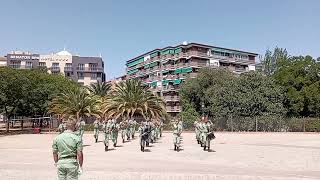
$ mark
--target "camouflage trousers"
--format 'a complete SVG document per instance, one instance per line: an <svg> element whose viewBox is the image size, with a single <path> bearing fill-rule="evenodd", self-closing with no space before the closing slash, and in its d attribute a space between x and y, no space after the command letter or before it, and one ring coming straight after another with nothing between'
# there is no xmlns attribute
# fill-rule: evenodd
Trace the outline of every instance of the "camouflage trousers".
<svg viewBox="0 0 320 180"><path fill-rule="evenodd" d="M58 180L78 180L79 174L78 172L79 168L78 164L76 159L62 159L64 160L59 160L57 164L58 174Z"/></svg>

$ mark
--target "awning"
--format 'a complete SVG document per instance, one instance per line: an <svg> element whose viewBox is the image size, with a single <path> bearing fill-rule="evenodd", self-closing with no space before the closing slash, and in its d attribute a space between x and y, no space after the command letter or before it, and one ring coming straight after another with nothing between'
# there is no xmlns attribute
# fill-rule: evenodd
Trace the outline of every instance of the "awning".
<svg viewBox="0 0 320 180"><path fill-rule="evenodd" d="M127 67L131 67L141 63L144 62L144 57L141 58L137 60L127 64Z"/></svg>
<svg viewBox="0 0 320 180"><path fill-rule="evenodd" d="M174 81L173 79L173 84L176 85L180 84L182 81L181 79L175 79Z"/></svg>
<svg viewBox="0 0 320 180"><path fill-rule="evenodd" d="M174 53L178 54L178 53L182 52L182 48L176 48L174 51Z"/></svg>
<svg viewBox="0 0 320 180"><path fill-rule="evenodd" d="M173 72L176 74L177 74L181 73L181 69L177 69Z"/></svg>
<svg viewBox="0 0 320 180"><path fill-rule="evenodd" d="M130 75L135 73L139 71L138 69L134 69L129 71L128 70L127 74Z"/></svg>
<svg viewBox="0 0 320 180"><path fill-rule="evenodd" d="M181 69L181 73L188 73L193 71L193 68L192 67L188 67L188 68Z"/></svg>
<svg viewBox="0 0 320 180"><path fill-rule="evenodd" d="M150 54L150 57L154 57L158 56L158 52L153 52L155 53Z"/></svg>

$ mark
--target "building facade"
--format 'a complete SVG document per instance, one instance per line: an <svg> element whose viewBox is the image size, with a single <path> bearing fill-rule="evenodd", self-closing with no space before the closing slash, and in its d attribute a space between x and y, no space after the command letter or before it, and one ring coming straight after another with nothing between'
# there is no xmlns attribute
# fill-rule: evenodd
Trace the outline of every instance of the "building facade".
<svg viewBox="0 0 320 180"><path fill-rule="evenodd" d="M42 67L47 69L49 74L62 74L67 77L79 83L79 84L87 86L94 83L101 82L105 82L104 63L101 57L83 57L74 55L64 50L59 52L46 55L35 54L28 52L16 51L12 52L6 56L6 65L18 69L28 69Z"/></svg>
<svg viewBox="0 0 320 180"><path fill-rule="evenodd" d="M126 64L126 73L128 79L137 78L146 84L166 101L166 108L168 113L175 115L181 111L181 107L180 103L179 94L180 85L188 78L195 78L199 70L204 67L225 68L237 74L255 70L255 61L258 54L254 53L230 49L194 43L186 44L188 43L184 43L174 47L167 47L160 49L156 49L130 60Z"/></svg>
<svg viewBox="0 0 320 180"><path fill-rule="evenodd" d="M38 54L34 54L30 52L16 51L12 51L11 53L7 54L6 59L7 57L7 66L18 69L31 69L37 67L38 67L39 63L40 55Z"/></svg>
<svg viewBox="0 0 320 180"><path fill-rule="evenodd" d="M7 66L7 58L5 57L1 57L0 55L0 67Z"/></svg>

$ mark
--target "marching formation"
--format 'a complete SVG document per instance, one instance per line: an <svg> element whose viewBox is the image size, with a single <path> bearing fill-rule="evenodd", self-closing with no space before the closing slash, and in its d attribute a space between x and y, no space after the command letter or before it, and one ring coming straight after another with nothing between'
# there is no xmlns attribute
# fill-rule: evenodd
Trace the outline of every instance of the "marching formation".
<svg viewBox="0 0 320 180"><path fill-rule="evenodd" d="M102 122L95 120L93 124L94 138L96 143L98 142L99 134L101 130L104 134L104 148L106 152L110 146L109 142L111 141L113 147L117 147L119 133L121 134L122 144L135 138L136 131L140 132L139 133L139 141L140 149L142 152L153 143L158 140L162 136L163 128L163 121L154 119L153 120L149 119L142 121L138 124L134 119L130 119L118 122L116 119L112 118ZM213 130L213 124L211 120L209 120L207 116L194 122L195 133L196 137L196 142L205 150L210 150L210 143L215 137ZM173 131L173 143L174 151L178 151L181 149L182 139L183 124L181 119L177 118L171 122ZM82 137L83 137L85 122L82 120L76 124L75 134L78 135L82 143ZM61 135L66 129L66 123L64 122L59 125L58 129Z"/></svg>
<svg viewBox="0 0 320 180"><path fill-rule="evenodd" d="M135 138L136 131L139 131L139 142L140 150L144 153L146 147L150 147L150 144L155 143L158 139L162 137L163 127L163 119L147 119L138 124L135 119L128 119L124 120L112 118L101 122L98 119L93 122L93 131L94 143L98 143L99 135L100 130L104 133L104 150L108 152L111 143L112 147L117 147L118 134L121 133L122 144ZM55 138L52 146L53 150L54 162L58 169L58 175L59 179L77 179L82 172L83 154L82 155L83 140L83 136L85 128L85 122L82 118L79 122L71 121L62 122L58 128L60 134ZM205 150L210 150L210 141L215 138L213 131L213 124L207 117L203 117L201 120L194 122L197 143ZM183 138L182 139L183 125L183 121L179 118L177 118L171 121L173 137L173 145L174 151L178 152L181 150Z"/></svg>
<svg viewBox="0 0 320 180"><path fill-rule="evenodd" d="M136 131L140 132L139 133L139 140L140 150L144 151L146 147L158 140L162 136L163 128L163 121L161 120L149 119L142 121L138 124L134 119L130 119L118 122L116 119L112 118L101 122L99 120L95 120L93 124L94 138L96 143L98 142L99 134L101 130L104 134L104 148L106 152L110 146L109 144L110 140L114 148L117 146L119 132L121 135L122 144L135 138ZM210 150L210 143L215 137L213 130L213 124L211 120L209 120L207 116L194 122L195 133L196 137L196 142L205 150ZM182 139L183 124L181 119L177 118L171 122L173 131L173 143L174 151L178 151L181 149ZM84 131L85 122L82 120L76 124L75 134L78 135L82 143L82 139ZM64 122L59 125L58 129L61 135L66 129L66 123Z"/></svg>

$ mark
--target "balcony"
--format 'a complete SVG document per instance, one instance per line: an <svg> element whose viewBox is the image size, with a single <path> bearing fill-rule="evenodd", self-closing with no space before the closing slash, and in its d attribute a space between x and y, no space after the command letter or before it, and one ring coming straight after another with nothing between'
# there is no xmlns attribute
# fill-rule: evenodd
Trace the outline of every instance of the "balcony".
<svg viewBox="0 0 320 180"><path fill-rule="evenodd" d="M162 66L164 67L161 69L174 69L175 67L175 66L171 64L167 64Z"/></svg>
<svg viewBox="0 0 320 180"><path fill-rule="evenodd" d="M103 68L95 67L77 67L76 70L82 72L103 72Z"/></svg>
<svg viewBox="0 0 320 180"><path fill-rule="evenodd" d="M64 67L64 71L66 72L70 72L74 70L73 69L72 67Z"/></svg>
<svg viewBox="0 0 320 180"><path fill-rule="evenodd" d="M186 75L188 76L186 77L191 78L196 78L198 73L193 72Z"/></svg>
<svg viewBox="0 0 320 180"><path fill-rule="evenodd" d="M21 67L21 65L19 64L10 64L9 66L12 68L16 69L20 69Z"/></svg>
<svg viewBox="0 0 320 180"><path fill-rule="evenodd" d="M26 64L25 69L32 69L34 67L31 65L27 65Z"/></svg>
<svg viewBox="0 0 320 180"><path fill-rule="evenodd" d="M177 91L181 88L178 86L169 85L167 86L163 86L163 91Z"/></svg>
<svg viewBox="0 0 320 180"><path fill-rule="evenodd" d="M167 112L181 112L181 106L166 106Z"/></svg>
<svg viewBox="0 0 320 180"><path fill-rule="evenodd" d="M164 99L165 101L169 101L176 102L180 101L179 96L165 96Z"/></svg>
<svg viewBox="0 0 320 180"><path fill-rule="evenodd" d="M51 66L53 67L50 68L51 72L60 72L60 67Z"/></svg>
<svg viewBox="0 0 320 180"><path fill-rule="evenodd" d="M190 61L189 66L198 67L204 67L208 64L205 62L191 62Z"/></svg>
<svg viewBox="0 0 320 180"><path fill-rule="evenodd" d="M208 54L203 52L193 51L189 51L188 54L190 56L194 56L204 58L209 58Z"/></svg>
<svg viewBox="0 0 320 180"><path fill-rule="evenodd" d="M221 56L217 55L213 55L213 58L221 62L236 64L244 65L255 64L255 61L254 60L244 59L237 58L233 57Z"/></svg>

